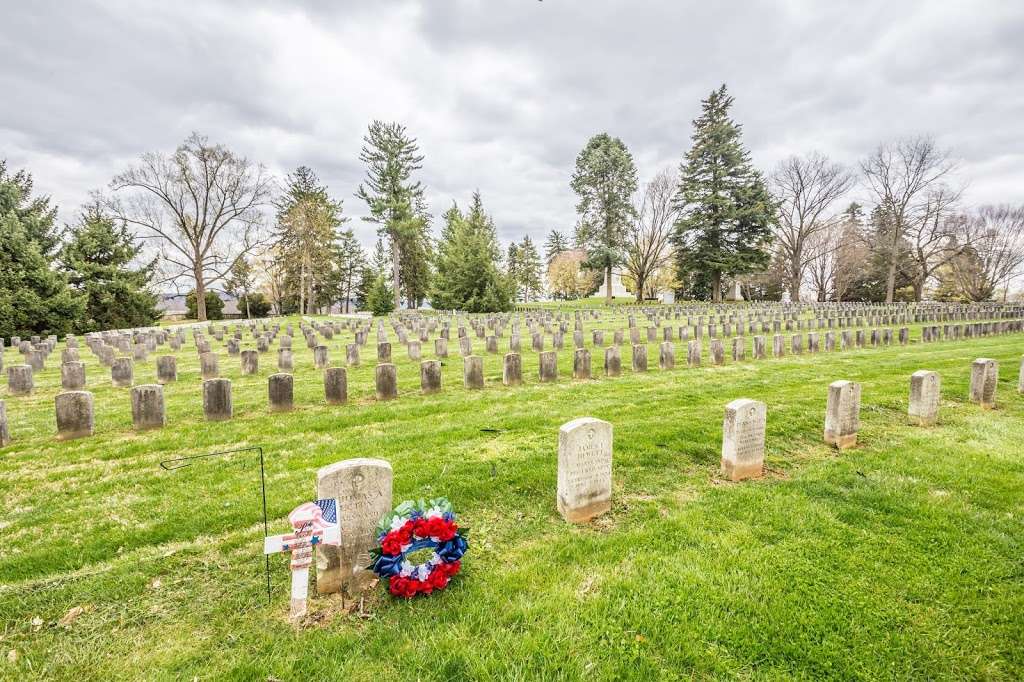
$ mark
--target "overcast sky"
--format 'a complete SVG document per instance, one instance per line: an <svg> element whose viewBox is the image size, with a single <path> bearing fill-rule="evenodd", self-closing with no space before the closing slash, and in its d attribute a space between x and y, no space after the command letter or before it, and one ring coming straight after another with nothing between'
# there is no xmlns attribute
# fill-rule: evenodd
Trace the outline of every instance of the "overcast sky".
<svg viewBox="0 0 1024 682"><path fill-rule="evenodd" d="M366 126L374 118L402 122L417 139L426 157L421 175L435 217L478 187L504 241L530 235L540 241L553 227L571 233L575 201L568 185L576 154L591 135L604 131L623 139L635 157L642 179L680 161L702 98L724 81L735 97L734 116L742 125L756 165L767 172L783 156L816 149L852 165L884 139L929 132L961 158L968 202L1024 202L1024 1L697 2L632 0L471 0L284 2L187 2L0 0L0 158L34 173L37 190L52 195L65 221L73 219L81 203L145 151L170 151L194 130L266 166L280 177L301 163L312 167L339 198L364 244L372 244L375 226L358 220L366 208L352 196L364 173L357 158Z"/></svg>

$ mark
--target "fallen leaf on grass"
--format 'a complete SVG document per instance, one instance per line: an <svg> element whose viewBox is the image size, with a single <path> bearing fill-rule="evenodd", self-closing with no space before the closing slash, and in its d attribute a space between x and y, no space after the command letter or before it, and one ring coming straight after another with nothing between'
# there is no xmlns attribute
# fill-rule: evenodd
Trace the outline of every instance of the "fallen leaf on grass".
<svg viewBox="0 0 1024 682"><path fill-rule="evenodd" d="M18 657L18 651L15 649L10 649L7 655L7 659L8 663L13 664L17 663Z"/></svg>
<svg viewBox="0 0 1024 682"><path fill-rule="evenodd" d="M42 627L44 622L42 618L37 616L32 619L31 623L33 627L33 631L39 631Z"/></svg>
<svg viewBox="0 0 1024 682"><path fill-rule="evenodd" d="M69 610L59 622L60 626L68 627L86 610L81 606L75 606Z"/></svg>
<svg viewBox="0 0 1024 682"><path fill-rule="evenodd" d="M151 589L159 589L162 585L162 581L158 578L154 578L149 585Z"/></svg>

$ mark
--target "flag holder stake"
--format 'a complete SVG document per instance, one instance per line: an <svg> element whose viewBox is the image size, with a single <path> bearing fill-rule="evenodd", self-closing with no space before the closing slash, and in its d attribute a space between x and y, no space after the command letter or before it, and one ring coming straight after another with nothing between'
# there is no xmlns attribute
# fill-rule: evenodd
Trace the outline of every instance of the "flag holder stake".
<svg viewBox="0 0 1024 682"><path fill-rule="evenodd" d="M260 475L260 483L264 532L265 537L269 535L268 525L264 454L261 446L247 447L171 459L160 462L160 467L166 470L171 471L191 466L197 460L223 456L245 452L257 452L259 457ZM268 606L271 602L271 581L269 556L265 554L265 574Z"/></svg>

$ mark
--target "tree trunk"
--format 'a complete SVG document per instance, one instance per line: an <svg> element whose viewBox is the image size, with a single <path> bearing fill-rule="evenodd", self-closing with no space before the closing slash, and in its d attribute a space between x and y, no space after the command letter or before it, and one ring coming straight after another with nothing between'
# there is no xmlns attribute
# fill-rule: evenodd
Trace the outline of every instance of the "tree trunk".
<svg viewBox="0 0 1024 682"><path fill-rule="evenodd" d="M401 309L400 288L400 259L399 246L396 239L392 236L392 268L395 310L397 311Z"/></svg>
<svg viewBox="0 0 1024 682"><path fill-rule="evenodd" d="M637 284L636 299L637 303L643 303L644 297L644 291L646 283L645 280L638 277L636 280Z"/></svg>
<svg viewBox="0 0 1024 682"><path fill-rule="evenodd" d="M305 267L305 259L304 257L300 267L300 290L299 313L301 317L305 312L305 295L306 291L305 282L306 278Z"/></svg>
<svg viewBox="0 0 1024 682"><path fill-rule="evenodd" d="M894 299L895 282L897 265L895 257L892 257L889 264L887 280L886 303L889 304L893 303Z"/></svg>
<svg viewBox="0 0 1024 682"><path fill-rule="evenodd" d="M606 268L605 278L606 276L606 305L611 305L613 301L612 286L612 269L610 264Z"/></svg>
<svg viewBox="0 0 1024 682"><path fill-rule="evenodd" d="M247 291L243 291L243 295L245 299L246 319L251 319L251 316L249 300L249 295Z"/></svg>
<svg viewBox="0 0 1024 682"><path fill-rule="evenodd" d="M925 284L925 278L921 278L914 281L914 296L916 302L921 302L923 298L923 292Z"/></svg>
<svg viewBox="0 0 1024 682"><path fill-rule="evenodd" d="M722 273L716 270L712 272L712 303L721 303L721 289Z"/></svg>
<svg viewBox="0 0 1024 682"><path fill-rule="evenodd" d="M800 302L800 286L802 281L802 277L796 276L791 274L790 279L790 294L792 302Z"/></svg>
<svg viewBox="0 0 1024 682"><path fill-rule="evenodd" d="M197 321L207 321L207 312L205 298L205 284L202 273L199 269L194 270L197 317Z"/></svg>

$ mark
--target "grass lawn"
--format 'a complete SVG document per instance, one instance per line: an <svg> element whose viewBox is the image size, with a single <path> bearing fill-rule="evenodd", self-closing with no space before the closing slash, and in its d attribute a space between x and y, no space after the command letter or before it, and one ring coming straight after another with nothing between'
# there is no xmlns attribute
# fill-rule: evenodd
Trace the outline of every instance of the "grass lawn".
<svg viewBox="0 0 1024 682"><path fill-rule="evenodd" d="M49 360L32 397L5 397L14 441L0 455L0 679L458 680L462 679L889 678L1024 679L1024 398L1016 390L1024 334L799 356L688 369L677 341L677 370L657 370L657 344L648 344L652 371L633 375L625 345L622 378L572 382L571 335L559 356L560 382L538 385L536 355L524 349L524 387L502 387L500 354L485 357L485 391L464 391L459 357L445 361L443 393L420 396L418 368L394 342L401 396L386 405L373 402L372 343L363 350L364 365L349 370L349 405L328 407L312 355L295 335L295 412L268 415L266 377L275 371L275 352L262 355L259 376L239 376L239 358L221 354L221 371L234 381L235 419L211 425L202 419L198 360L190 342L179 354L179 380L166 388L168 426L140 435L131 430L129 391L109 386L109 372L82 346L96 405L96 436L67 443L54 439L53 397L59 389L59 349ZM472 531L462 572L445 592L405 603L376 592L360 606L332 597L311 600L312 621L299 631L287 624L287 558L272 559L273 602L266 605L257 467L252 456L165 471L160 460L244 445L264 447L271 532L285 532L287 511L313 497L316 468L348 457L382 457L394 466L395 499L447 495ZM577 416L595 416L614 424L613 511L586 526L566 525L555 510L557 428ZM718 475L723 407L740 396L768 404L768 476L732 484ZM840 454L821 443L827 384L838 378L863 383L860 446ZM943 377L940 425L922 429L905 423L910 376L917 369L936 370ZM986 412L966 400L971 361L981 355L1000 361L999 409ZM136 367L136 384L154 381L156 353ZM345 337L329 342L333 362L343 362ZM8 348L4 367L21 360Z"/></svg>

